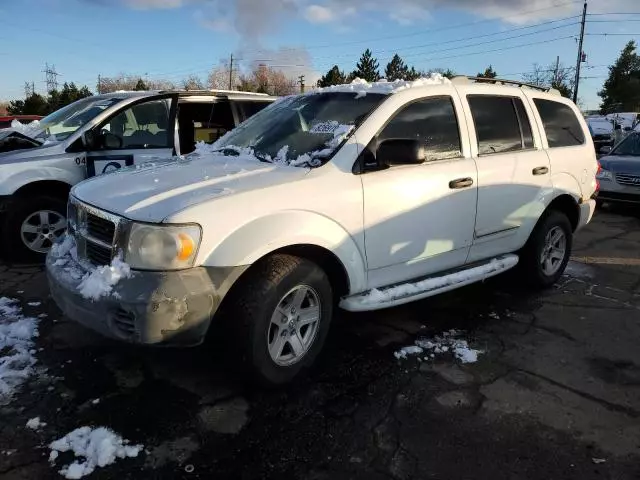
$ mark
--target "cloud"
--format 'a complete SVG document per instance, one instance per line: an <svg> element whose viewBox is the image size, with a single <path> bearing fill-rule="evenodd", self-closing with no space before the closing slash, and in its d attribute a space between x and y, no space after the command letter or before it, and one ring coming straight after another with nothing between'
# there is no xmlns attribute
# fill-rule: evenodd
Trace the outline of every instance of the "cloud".
<svg viewBox="0 0 640 480"><path fill-rule="evenodd" d="M332 9L319 5L314 4L307 7L304 12L304 16L306 20L312 23L326 23L330 22L335 21L337 17Z"/></svg>
<svg viewBox="0 0 640 480"><path fill-rule="evenodd" d="M277 70L281 70L289 79L297 79L300 75L304 75L306 85L315 85L321 75L313 69L311 56L308 50L303 47L282 47L277 49L244 50L240 49L237 53L238 58L242 58L245 66L250 69L255 67L260 64L265 64Z"/></svg>

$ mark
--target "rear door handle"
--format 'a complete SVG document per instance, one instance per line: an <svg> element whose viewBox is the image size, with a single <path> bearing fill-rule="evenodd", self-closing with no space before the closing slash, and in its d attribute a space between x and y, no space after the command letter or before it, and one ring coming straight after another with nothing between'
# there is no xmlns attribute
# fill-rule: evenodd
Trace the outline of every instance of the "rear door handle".
<svg viewBox="0 0 640 480"><path fill-rule="evenodd" d="M459 189L468 187L472 185L473 185L473 179L468 177L467 178L463 178L450 181L449 184L449 188L452 189Z"/></svg>
<svg viewBox="0 0 640 480"><path fill-rule="evenodd" d="M548 167L542 166L544 167L537 167L532 170L532 174L535 175L542 175L547 174L549 170Z"/></svg>

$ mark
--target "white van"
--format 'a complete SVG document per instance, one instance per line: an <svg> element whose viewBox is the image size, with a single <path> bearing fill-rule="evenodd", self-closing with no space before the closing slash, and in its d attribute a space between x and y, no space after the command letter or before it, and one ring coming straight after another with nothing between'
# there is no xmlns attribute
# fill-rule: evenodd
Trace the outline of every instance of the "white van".
<svg viewBox="0 0 640 480"><path fill-rule="evenodd" d="M42 259L54 241L64 233L66 226L66 203L70 188L85 178L115 170L121 167L192 152L197 141L212 142L276 99L263 94L220 91L139 91L135 92L119 92L94 96L79 100L26 127L17 130L3 129L0 133L0 246L16 260Z"/></svg>
<svg viewBox="0 0 640 480"><path fill-rule="evenodd" d="M437 76L412 82L351 83L277 101L208 148L201 147L189 158L94 178L76 185L71 192L69 234L49 252L47 267L52 296L67 316L111 337L132 343L190 345L201 343L213 322L224 321L238 357L260 381L277 385L289 381L313 362L323 345L336 307L357 311L381 309L417 300L493 276L519 265L523 279L535 286L550 286L561 276L570 257L573 233L590 221L595 205L597 162L587 126L575 104L554 91L497 80L458 78L451 81Z"/></svg>

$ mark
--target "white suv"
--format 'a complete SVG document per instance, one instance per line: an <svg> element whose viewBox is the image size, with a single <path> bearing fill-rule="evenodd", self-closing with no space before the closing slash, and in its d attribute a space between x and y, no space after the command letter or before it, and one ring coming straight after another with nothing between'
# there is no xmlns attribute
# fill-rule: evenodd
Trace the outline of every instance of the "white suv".
<svg viewBox="0 0 640 480"><path fill-rule="evenodd" d="M130 168L82 182L71 191L69 235L51 251L46 262L53 296L66 315L111 337L135 343L191 345L201 343L214 322L230 329L236 350L259 381L284 384L313 362L323 346L336 305L351 311L381 309L437 294L501 273L519 263L524 278L534 285L549 286L560 277L570 256L573 233L589 221L595 208L597 162L586 124L575 105L553 91L500 81L488 83L465 77L451 81L435 76L413 82L357 82L278 100L211 146L199 145L194 155L145 167Z"/></svg>

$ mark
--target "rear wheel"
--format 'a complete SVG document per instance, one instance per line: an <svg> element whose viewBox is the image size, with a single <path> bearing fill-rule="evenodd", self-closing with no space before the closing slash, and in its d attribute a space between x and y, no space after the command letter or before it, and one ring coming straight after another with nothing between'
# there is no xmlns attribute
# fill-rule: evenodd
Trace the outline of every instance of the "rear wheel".
<svg viewBox="0 0 640 480"><path fill-rule="evenodd" d="M245 366L259 383L275 386L290 382L313 363L323 346L328 333L333 311L333 295L328 277L320 267L308 260L288 255L276 254L263 260L254 266L240 284L236 286L228 304L229 308L226 316L235 337L235 346L240 346Z"/></svg>
<svg viewBox="0 0 640 480"><path fill-rule="evenodd" d="M42 196L37 196L32 198L22 197L17 198L12 205L4 220L3 237L3 242L5 246L5 254L8 258L26 262L42 262L55 241L65 233L67 224L66 213L66 202L56 197Z"/></svg>
<svg viewBox="0 0 640 480"><path fill-rule="evenodd" d="M559 211L553 210L546 213L536 226L521 254L520 266L528 283L534 286L544 288L553 285L562 275L570 258L572 245L573 233L571 223L565 214Z"/></svg>

